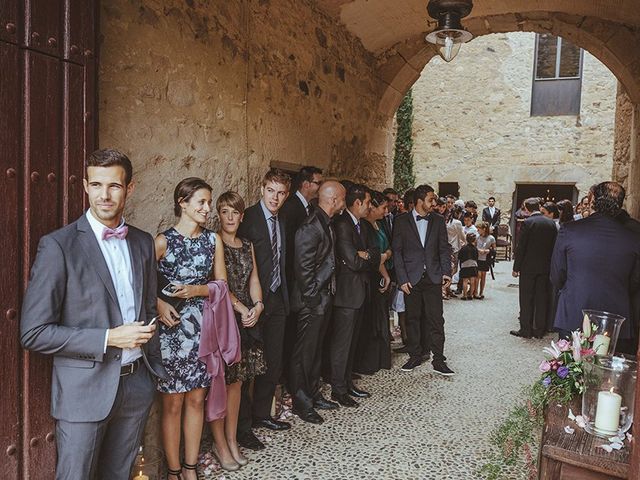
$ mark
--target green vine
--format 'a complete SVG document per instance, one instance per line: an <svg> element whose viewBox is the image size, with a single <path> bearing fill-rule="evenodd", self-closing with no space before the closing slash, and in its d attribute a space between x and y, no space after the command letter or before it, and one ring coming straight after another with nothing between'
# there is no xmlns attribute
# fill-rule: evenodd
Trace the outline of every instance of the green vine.
<svg viewBox="0 0 640 480"><path fill-rule="evenodd" d="M402 192L414 187L415 181L415 177L413 171L413 158L412 149L413 145L412 134L413 110L412 91L410 90L405 96L397 111L397 132L393 165L394 175L394 188L399 191Z"/></svg>

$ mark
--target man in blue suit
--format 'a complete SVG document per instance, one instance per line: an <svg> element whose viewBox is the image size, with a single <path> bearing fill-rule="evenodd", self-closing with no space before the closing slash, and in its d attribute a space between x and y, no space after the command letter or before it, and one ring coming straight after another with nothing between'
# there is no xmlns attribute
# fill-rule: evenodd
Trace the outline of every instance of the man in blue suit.
<svg viewBox="0 0 640 480"><path fill-rule="evenodd" d="M552 257L551 274L551 281L559 291L558 305L554 324L561 338L568 338L571 332L581 328L583 316L582 309L592 309L610 312L629 318L630 312L631 297L640 287L640 237L620 224L615 218L621 211L625 193L624 188L616 182L602 182L595 187L593 198L593 214L584 219L564 224L559 232ZM631 334L630 322L626 321L622 324L620 339L630 338Z"/></svg>

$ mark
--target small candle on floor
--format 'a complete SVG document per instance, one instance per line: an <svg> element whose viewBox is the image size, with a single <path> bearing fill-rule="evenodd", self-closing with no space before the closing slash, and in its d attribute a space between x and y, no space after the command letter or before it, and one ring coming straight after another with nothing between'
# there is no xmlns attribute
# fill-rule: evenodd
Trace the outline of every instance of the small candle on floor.
<svg viewBox="0 0 640 480"><path fill-rule="evenodd" d="M613 393L613 388L609 391L602 391L598 393L598 398L596 410L595 427L598 430L609 432L618 432L620 421L620 414L622 399L620 395L614 392Z"/></svg>
<svg viewBox="0 0 640 480"><path fill-rule="evenodd" d="M149 476L145 475L144 475L142 471L140 471L139 475L136 476L132 479L135 480L149 480Z"/></svg>

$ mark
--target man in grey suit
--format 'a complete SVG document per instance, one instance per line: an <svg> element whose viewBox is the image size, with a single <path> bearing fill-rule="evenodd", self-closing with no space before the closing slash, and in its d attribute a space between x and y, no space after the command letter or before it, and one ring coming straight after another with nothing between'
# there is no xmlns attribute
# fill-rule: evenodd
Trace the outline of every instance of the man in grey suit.
<svg viewBox="0 0 640 480"><path fill-rule="evenodd" d="M451 282L451 248L448 241L444 217L432 213L437 199L433 189L428 185L419 185L415 191L415 207L406 214L398 217L395 222L392 243L395 271L398 284L405 295L408 361L401 367L401 371L410 371L422 364L428 345L433 354L432 364L435 372L444 376L451 376L455 373L448 367L444 353L445 338L442 293L442 288L446 288Z"/></svg>
<svg viewBox="0 0 640 480"><path fill-rule="evenodd" d="M149 234L125 224L122 216L127 198L133 191L131 161L123 154L114 150L98 150L88 157L84 186L91 208L75 222L42 237L22 306L21 325L21 342L25 348L53 356L52 389L52 415L56 420L57 461L56 480L72 480L85 479L128 480L155 392L155 377L164 377L156 327L151 321L156 313L156 264L153 239Z"/></svg>

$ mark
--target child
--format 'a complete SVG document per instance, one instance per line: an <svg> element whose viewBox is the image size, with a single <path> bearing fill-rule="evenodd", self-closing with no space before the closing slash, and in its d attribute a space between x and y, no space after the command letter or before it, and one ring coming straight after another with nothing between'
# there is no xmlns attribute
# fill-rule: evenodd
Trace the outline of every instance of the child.
<svg viewBox="0 0 640 480"><path fill-rule="evenodd" d="M479 229L480 235L477 240L478 258L478 270L477 287L479 290L479 294L477 297L474 292L474 298L480 299L484 299L484 292L486 281L486 277L487 273L490 269L491 259L490 260L491 254L495 247L496 242L493 236L489 234L490 228L488 222L481 222L478 227Z"/></svg>
<svg viewBox="0 0 640 480"><path fill-rule="evenodd" d="M476 247L476 235L473 233L467 233L466 238L467 244L460 249L458 256L460 264L460 279L462 279L462 300L472 300L476 285L478 270L477 265L478 255L478 251Z"/></svg>

